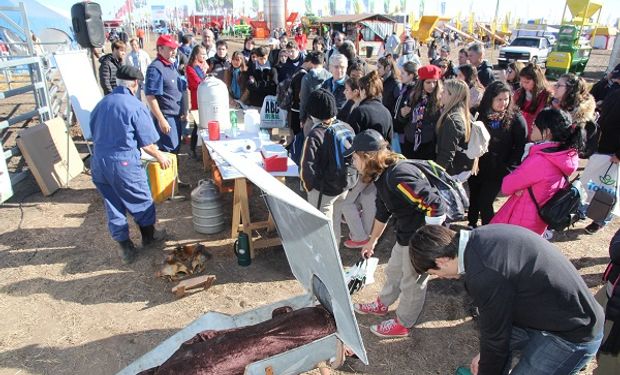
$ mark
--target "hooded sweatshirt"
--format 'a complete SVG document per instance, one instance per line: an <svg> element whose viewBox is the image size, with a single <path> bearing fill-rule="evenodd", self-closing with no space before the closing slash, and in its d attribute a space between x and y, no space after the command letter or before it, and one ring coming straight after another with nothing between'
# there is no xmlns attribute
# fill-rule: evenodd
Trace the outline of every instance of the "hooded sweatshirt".
<svg viewBox="0 0 620 375"><path fill-rule="evenodd" d="M579 162L577 150L572 149L555 151L560 144L556 142L546 142L539 144L532 145L528 155L520 166L504 178L501 187L502 193L511 196L493 218L490 223L504 223L522 226L542 235L548 225L540 217L537 211L536 205L532 200L527 190L531 187L536 200L541 207L559 190L567 184L565 176L569 176L576 171Z"/></svg>

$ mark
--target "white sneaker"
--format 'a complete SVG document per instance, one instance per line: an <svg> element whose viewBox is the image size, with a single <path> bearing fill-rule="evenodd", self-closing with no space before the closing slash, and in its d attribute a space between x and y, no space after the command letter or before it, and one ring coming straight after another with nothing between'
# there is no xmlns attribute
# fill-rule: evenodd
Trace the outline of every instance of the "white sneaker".
<svg viewBox="0 0 620 375"><path fill-rule="evenodd" d="M543 237L546 240L551 241L553 238L554 234L554 230L548 230L547 228L543 234L542 238Z"/></svg>

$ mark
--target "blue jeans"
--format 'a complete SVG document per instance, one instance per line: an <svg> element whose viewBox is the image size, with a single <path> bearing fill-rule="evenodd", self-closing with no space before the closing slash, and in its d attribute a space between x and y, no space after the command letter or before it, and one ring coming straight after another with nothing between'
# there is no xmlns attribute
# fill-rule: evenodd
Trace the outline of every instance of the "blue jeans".
<svg viewBox="0 0 620 375"><path fill-rule="evenodd" d="M603 338L603 330L591 341L586 343L572 343L548 332L521 328L513 326L511 341L511 351L521 351L521 356L519 362L512 370L511 375L570 375L577 374L596 354ZM509 374L511 362L509 360L503 374Z"/></svg>

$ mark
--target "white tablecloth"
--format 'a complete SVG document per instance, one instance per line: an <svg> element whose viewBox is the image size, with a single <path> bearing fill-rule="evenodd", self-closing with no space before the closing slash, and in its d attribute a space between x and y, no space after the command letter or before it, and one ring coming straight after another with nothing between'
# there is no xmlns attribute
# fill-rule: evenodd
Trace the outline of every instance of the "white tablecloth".
<svg viewBox="0 0 620 375"><path fill-rule="evenodd" d="M231 138L222 132L220 141L210 141L208 135L208 131L204 128L199 134L207 148L211 156L219 170L224 180L234 179L244 177L238 170L230 165L218 154L217 150L223 148L228 151L233 152L245 158L250 162L263 167L263 159L260 150L261 145L266 144L275 144L271 141L262 141L254 134L239 132L236 138ZM299 176L298 166L294 163L292 159L287 158L287 171L277 172L270 172L270 174L277 177L290 176Z"/></svg>

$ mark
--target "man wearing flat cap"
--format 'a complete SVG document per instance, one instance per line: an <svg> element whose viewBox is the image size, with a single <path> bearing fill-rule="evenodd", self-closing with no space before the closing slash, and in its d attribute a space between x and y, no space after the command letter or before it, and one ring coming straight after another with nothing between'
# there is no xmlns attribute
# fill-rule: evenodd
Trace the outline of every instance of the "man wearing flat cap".
<svg viewBox="0 0 620 375"><path fill-rule="evenodd" d="M159 137L158 145L160 150L177 154L180 147L180 141L182 133L182 127L186 114L182 112L183 108L181 104L183 92L187 90L186 80L181 79L175 66L177 43L171 35L162 35L156 40L157 58L148 66L144 89L148 104L151 110Z"/></svg>
<svg viewBox="0 0 620 375"><path fill-rule="evenodd" d="M109 230L113 239L118 242L120 255L124 263L131 263L136 257L136 248L130 238L126 213L130 213L140 228L143 248L164 239L166 231L159 231L155 229L156 214L145 171L141 166L140 149L156 159L164 170L170 167L170 162L158 148L156 144L159 138L148 110L144 104L134 96L144 78L140 70L131 66L123 65L116 72L117 87L100 101L91 113L90 125L94 146L91 162L91 169L93 181L104 200Z"/></svg>

